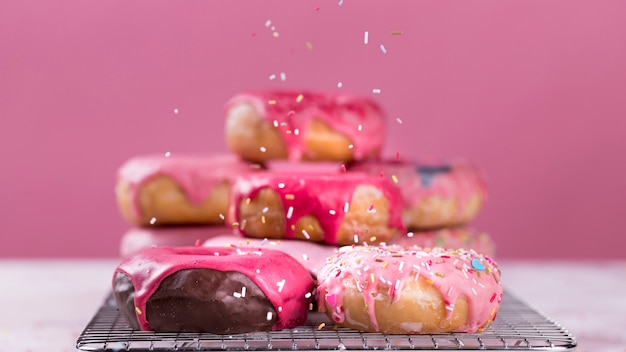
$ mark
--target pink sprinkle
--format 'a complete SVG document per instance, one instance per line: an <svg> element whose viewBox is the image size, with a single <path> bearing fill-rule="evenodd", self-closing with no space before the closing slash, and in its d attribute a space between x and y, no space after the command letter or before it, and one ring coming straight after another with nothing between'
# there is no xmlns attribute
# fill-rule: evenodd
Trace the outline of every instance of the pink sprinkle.
<svg viewBox="0 0 626 352"><path fill-rule="evenodd" d="M400 152L397 152L396 155L396 159L399 160L400 158Z"/></svg>
<svg viewBox="0 0 626 352"><path fill-rule="evenodd" d="M343 172L347 172L347 170L345 164L341 164L342 173Z"/></svg>
<svg viewBox="0 0 626 352"><path fill-rule="evenodd" d="M368 213L369 212L373 211L374 207L374 203L373 205L372 203L368 209Z"/></svg>
<svg viewBox="0 0 626 352"><path fill-rule="evenodd" d="M196 239L195 243L195 247L199 247L200 245L200 239Z"/></svg>

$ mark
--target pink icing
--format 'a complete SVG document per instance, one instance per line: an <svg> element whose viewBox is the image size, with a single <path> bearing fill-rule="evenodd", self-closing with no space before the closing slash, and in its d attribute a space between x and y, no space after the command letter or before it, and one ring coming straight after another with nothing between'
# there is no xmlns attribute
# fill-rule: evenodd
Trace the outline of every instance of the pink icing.
<svg viewBox="0 0 626 352"><path fill-rule="evenodd" d="M285 232L286 238L294 238L296 234L293 229L300 218L306 215L316 216L324 232L324 242L331 244L337 244L337 233L346 211L346 203L350 203L356 187L360 185L371 185L382 191L389 204L389 216L388 227L396 228L403 233L401 194L387 180L359 173L328 173L324 172L316 173L257 171L238 178L231 190L231 205L228 218L232 222L240 220L238 204L247 198L254 199L261 189L268 188L279 194L285 213ZM238 233L245 235L239 226Z"/></svg>
<svg viewBox="0 0 626 352"><path fill-rule="evenodd" d="M278 317L273 329L277 330L296 325L305 321L309 303L305 297L306 293L312 293L314 289L314 283L307 270L291 257L279 251L269 249L251 248L244 250L220 247L157 247L143 250L124 260L115 271L124 273L131 278L135 289L134 301L136 309L136 318L142 330L152 330L146 319L146 304L151 295L157 290L162 280L168 276L180 270L195 268L206 268L227 272L232 271L241 273L249 277L263 292L274 307ZM277 289L282 285L282 290Z"/></svg>
<svg viewBox="0 0 626 352"><path fill-rule="evenodd" d="M359 163L352 165L349 170L363 172L384 177L393 180L402 193L402 197L407 207L414 207L425 198L434 196L446 199L456 198L458 202L457 213L459 217L463 214L465 206L473 195L477 194L483 199L487 197L486 187L478 170L466 162L458 161L448 163L395 161L376 161ZM429 182L424 182L424 176L417 171L418 166L430 166L434 167L445 166L450 168L450 172L438 172L431 174Z"/></svg>
<svg viewBox="0 0 626 352"><path fill-rule="evenodd" d="M249 238L246 238L233 234L228 235L221 235L207 239L202 245L205 246L223 246L227 247L248 249L252 247L267 248L281 251L289 255L314 274L317 274L321 268L325 265L326 259L335 253L336 247L311 242L285 239L281 240L276 240Z"/></svg>
<svg viewBox="0 0 626 352"><path fill-rule="evenodd" d="M128 160L118 171L118 180L125 180L130 186L131 197L133 201L133 210L136 217L141 217L141 211L138 202L138 194L143 184L156 176L163 175L171 178L179 185L191 203L197 205L203 202L217 183L226 180L231 181L235 175L250 171L250 165L231 155L209 155L179 154L175 153L168 157L163 154L140 156Z"/></svg>
<svg viewBox="0 0 626 352"><path fill-rule="evenodd" d="M332 310L332 317L338 322L343 322L346 318L343 303L344 283L354 280L364 299L371 324L379 332L379 327L375 312L375 302L379 285L385 287L393 301L400 299L403 287L407 280L416 280L417 277L432 281L433 286L438 289L444 299L448 319L451 315L454 305L458 298L464 295L468 300L469 310L467 324L459 329L459 332L476 332L481 325L497 312L503 293L500 281L500 273L494 261L487 256L480 255L473 251L460 249L455 251L435 248L427 252L418 247L405 247L393 246L356 246L340 248L336 255L330 258L318 276L318 294L319 306L324 308L327 303Z"/></svg>
<svg viewBox="0 0 626 352"><path fill-rule="evenodd" d="M359 160L378 154L384 142L385 130L385 115L379 105L372 100L362 97L337 93L326 93L303 91L264 91L260 92L248 92L233 97L226 105L226 111L240 104L248 104L255 108L260 116L278 128L288 149L288 158L293 161L301 160L306 153L303 137L309 124L314 118L326 123L332 129L341 133L349 138L352 142L354 159Z"/></svg>
<svg viewBox="0 0 626 352"><path fill-rule="evenodd" d="M445 228L437 230L418 232L412 232L395 238L389 243L404 246L418 246L424 248L442 247L453 250L461 248L472 249L478 253L492 257L495 255L495 244L492 238L487 233L468 228Z"/></svg>

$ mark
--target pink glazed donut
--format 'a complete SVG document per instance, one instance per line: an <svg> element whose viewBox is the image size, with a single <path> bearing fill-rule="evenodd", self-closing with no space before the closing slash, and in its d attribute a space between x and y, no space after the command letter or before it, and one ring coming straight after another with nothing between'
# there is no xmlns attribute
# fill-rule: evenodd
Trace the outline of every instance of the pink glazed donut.
<svg viewBox="0 0 626 352"><path fill-rule="evenodd" d="M371 243L386 242L405 231L402 222L402 204L400 192L388 180L361 173L278 171L268 171L262 170L239 177L233 184L227 221L243 236L257 238L298 239L335 245L342 245L366 242Z"/></svg>
<svg viewBox="0 0 626 352"><path fill-rule="evenodd" d="M224 224L224 219L227 209L228 195L232 179L235 175L248 172L252 166L231 155L174 154L170 156L160 155L148 155L134 157L122 165L118 172L115 190L118 206L123 217L132 224L146 226L205 224Z"/></svg>
<svg viewBox="0 0 626 352"><path fill-rule="evenodd" d="M404 222L408 230L421 229L430 229L462 225L475 217L487 196L486 190L483 179L476 168L463 161L457 161L445 163L435 162L379 161L358 163L351 166L348 170L363 172L379 176L392 180L400 190L405 204Z"/></svg>
<svg viewBox="0 0 626 352"><path fill-rule="evenodd" d="M318 276L318 304L337 325L362 331L392 334L409 334L463 332L473 333L482 330L495 319L503 294L498 266L491 258L466 250L448 250L437 248L426 250L416 247L386 246L356 246L341 248L327 263Z"/></svg>
<svg viewBox="0 0 626 352"><path fill-rule="evenodd" d="M113 292L118 308L130 326L135 329L170 332L205 332L219 334L229 334L277 330L295 327L305 322L314 291L314 282L308 271L289 255L279 251L257 248L240 249L219 247L155 247L137 252L123 261L115 271L113 279Z"/></svg>
<svg viewBox="0 0 626 352"><path fill-rule="evenodd" d="M244 159L259 162L277 159L324 161L348 161L365 159L378 156L383 145L385 134L385 116L378 104L368 98L338 93L327 93L293 90L295 91L266 91L242 93L229 100L226 105L226 138L229 148Z"/></svg>

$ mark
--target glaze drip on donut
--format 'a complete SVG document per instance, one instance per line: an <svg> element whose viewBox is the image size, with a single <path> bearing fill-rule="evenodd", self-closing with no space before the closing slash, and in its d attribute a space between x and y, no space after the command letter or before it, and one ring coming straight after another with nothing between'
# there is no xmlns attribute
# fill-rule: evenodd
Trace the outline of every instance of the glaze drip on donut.
<svg viewBox="0 0 626 352"><path fill-rule="evenodd" d="M161 175L169 177L175 181L183 191L191 203L198 204L203 202L216 184L225 180L230 182L235 174L246 172L250 171L250 166L232 155L209 155L173 154L172 156L156 155L141 156L130 159L119 168L117 176L118 180L123 180L129 184L135 217L141 217L141 210L138 201L138 192L145 183L155 177Z"/></svg>
<svg viewBox="0 0 626 352"><path fill-rule="evenodd" d="M401 196L397 189L387 180L360 173L312 173L259 171L240 178L233 184L231 204L239 204L247 199L254 199L261 190L268 188L279 194L285 213L285 238L296 238L295 228L298 221L302 216L311 215L316 216L324 233L323 243L338 244L337 234L344 217L350 210L350 203L356 188L360 185L370 185L375 187L383 193L388 201L389 207L389 214L388 227L395 229L399 232L404 230L402 219L402 205ZM230 206L229 219L235 221L240 218L238 206ZM239 225L238 230L245 235L245 231Z"/></svg>
<svg viewBox="0 0 626 352"><path fill-rule="evenodd" d="M458 300L463 297L468 303L468 316L465 324L453 330L460 332L476 332L495 318L503 292L500 283L500 272L495 262L487 256L482 256L471 250L446 250L438 247L428 251L418 247L405 247L393 246L368 246L342 247L335 256L330 257L318 276L319 307L328 307L334 321L341 323L347 319L344 295L346 288L354 284L364 301L369 320L375 331L381 331L379 325L375 308L377 300L386 299L381 297L380 292L385 292L392 305L402 298L403 290L409 283L421 280L438 291L445 305L445 316L449 319ZM406 333L420 333L409 329ZM407 322L406 326L417 323Z"/></svg>
<svg viewBox="0 0 626 352"><path fill-rule="evenodd" d="M263 92L248 92L233 97L226 105L227 111L239 104L248 104L255 108L260 117L266 120L279 130L289 151L288 159L295 161L302 159L305 152L304 139L309 124L314 120L319 120L334 130L348 137L352 142L352 148L354 159L358 160L377 155L384 141L385 131L384 113L378 104L367 98L337 93L322 93L306 91L265 91Z"/></svg>
<svg viewBox="0 0 626 352"><path fill-rule="evenodd" d="M148 302L159 288L163 281L177 273L195 269L205 269L245 276L251 280L265 295L273 307L273 311L257 312L269 320L276 319L271 329L276 330L298 326L305 321L310 300L305 297L306 293L313 293L314 283L307 270L294 259L282 252L269 249L251 248L241 249L218 247L156 247L138 252L124 260L116 270L113 281L114 291L117 287L120 274L131 279L134 290L133 301L137 323L142 330L154 330L147 318ZM245 293L239 292L239 298L245 299ZM221 318L207 316L208 320ZM232 293L237 297L237 292Z"/></svg>

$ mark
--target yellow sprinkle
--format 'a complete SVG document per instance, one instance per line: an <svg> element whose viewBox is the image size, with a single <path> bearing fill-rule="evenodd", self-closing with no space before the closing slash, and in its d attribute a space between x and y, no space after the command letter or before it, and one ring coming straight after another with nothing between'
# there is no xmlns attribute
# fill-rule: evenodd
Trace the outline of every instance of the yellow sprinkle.
<svg viewBox="0 0 626 352"><path fill-rule="evenodd" d="M371 272L370 277L372 283L375 282L375 277L373 273L372 274Z"/></svg>
<svg viewBox="0 0 626 352"><path fill-rule="evenodd" d="M270 105L275 105L277 103L276 100L269 100L268 103Z"/></svg>
<svg viewBox="0 0 626 352"><path fill-rule="evenodd" d="M307 42L306 45L309 50L312 50L313 48L313 46L311 42Z"/></svg>
<svg viewBox="0 0 626 352"><path fill-rule="evenodd" d="M238 227L239 226L239 222L233 222L232 225L232 227Z"/></svg>
<svg viewBox="0 0 626 352"><path fill-rule="evenodd" d="M393 182L397 184L398 183L398 179L396 175L392 175L392 178Z"/></svg>
<svg viewBox="0 0 626 352"><path fill-rule="evenodd" d="M139 307L135 307L135 312L136 310L137 314L141 315L142 313L141 309Z"/></svg>
<svg viewBox="0 0 626 352"><path fill-rule="evenodd" d="M286 194L285 197L285 199L290 200L296 199L294 198L296 197L292 194Z"/></svg>
<svg viewBox="0 0 626 352"><path fill-rule="evenodd" d="M279 33L277 32L273 32L273 36L276 38L279 37Z"/></svg>
<svg viewBox="0 0 626 352"><path fill-rule="evenodd" d="M384 268L386 268L389 264L389 262L385 262L382 266Z"/></svg>
<svg viewBox="0 0 626 352"><path fill-rule="evenodd" d="M261 217L261 221L264 225L266 222L266 220L264 215L262 215Z"/></svg>
<svg viewBox="0 0 626 352"><path fill-rule="evenodd" d="M309 229L313 231L315 229L313 225L309 225Z"/></svg>
<svg viewBox="0 0 626 352"><path fill-rule="evenodd" d="M304 97L303 94L299 94L296 99L296 103L297 101L298 103L302 101Z"/></svg>
<svg viewBox="0 0 626 352"><path fill-rule="evenodd" d="M293 223L291 226L291 230L294 231L295 231L295 226Z"/></svg>
<svg viewBox="0 0 626 352"><path fill-rule="evenodd" d="M436 272L435 275L436 275L443 278L444 277L446 276L442 273L438 272Z"/></svg>
<svg viewBox="0 0 626 352"><path fill-rule="evenodd" d="M429 279L428 279L424 280L427 281L425 282L431 285L435 283L431 280Z"/></svg>
<svg viewBox="0 0 626 352"><path fill-rule="evenodd" d="M325 327L325 323L321 323L318 327L318 330L320 330L324 328Z"/></svg>
<svg viewBox="0 0 626 352"><path fill-rule="evenodd" d="M370 242L375 242L377 238L375 237L377 236L373 236L369 238Z"/></svg>
<svg viewBox="0 0 626 352"><path fill-rule="evenodd" d="M245 201L246 205L249 205L251 201L251 198L247 198Z"/></svg>
<svg viewBox="0 0 626 352"><path fill-rule="evenodd" d="M391 34L394 35L401 35L404 33L401 31L392 31Z"/></svg>

